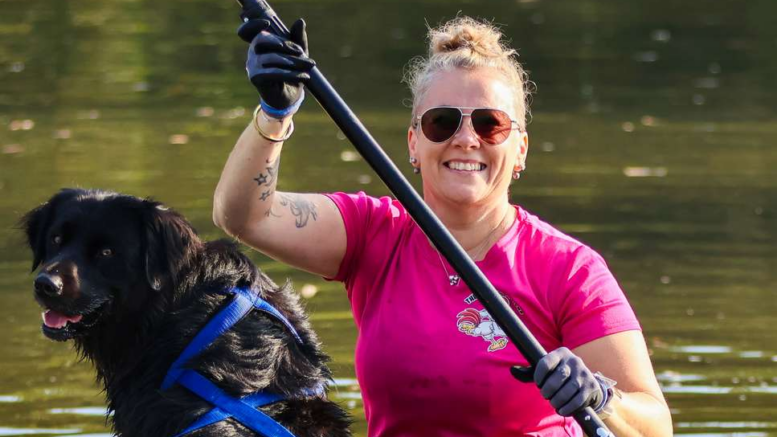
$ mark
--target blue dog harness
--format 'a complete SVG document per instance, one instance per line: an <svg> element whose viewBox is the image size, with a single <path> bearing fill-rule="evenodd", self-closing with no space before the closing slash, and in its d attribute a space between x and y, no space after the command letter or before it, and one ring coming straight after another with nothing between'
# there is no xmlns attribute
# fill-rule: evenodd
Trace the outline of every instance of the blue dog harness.
<svg viewBox="0 0 777 437"><path fill-rule="evenodd" d="M219 388L212 382L194 370L182 367L187 361L201 352L217 338L229 329L254 308L272 315L286 326L293 335L297 342L302 343L302 339L292 325L277 309L261 298L256 290L245 288L233 288L227 291L234 294L234 299L201 329L171 366L164 379L161 388L165 390L178 383L212 404L214 408L202 416L185 430L174 437L179 437L209 425L231 417L260 435L268 437L294 437L290 431L256 408L285 399L283 395L264 391L239 398L231 396ZM302 396L315 396L324 394L324 385L311 389L304 390Z"/></svg>

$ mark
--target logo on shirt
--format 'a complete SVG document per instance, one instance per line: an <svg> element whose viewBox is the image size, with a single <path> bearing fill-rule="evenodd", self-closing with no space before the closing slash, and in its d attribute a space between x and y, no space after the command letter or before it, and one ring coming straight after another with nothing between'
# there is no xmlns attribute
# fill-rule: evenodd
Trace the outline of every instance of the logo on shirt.
<svg viewBox="0 0 777 437"><path fill-rule="evenodd" d="M469 307L457 314L457 327L459 331L468 335L476 337L481 337L485 341L489 343L488 352L494 352L505 348L508 343L508 338L502 329L496 323L485 309L481 310ZM508 296L502 295L508 303L510 307L520 315L524 314L521 308ZM463 301L468 304L474 303L476 299L472 294Z"/></svg>
<svg viewBox="0 0 777 437"><path fill-rule="evenodd" d="M477 337L481 337L486 341L490 343L487 350L491 352L497 351L505 348L508 342L506 335L502 329L492 320L490 314L485 310L478 310L474 308L468 308L457 314L457 326L459 331L471 336Z"/></svg>

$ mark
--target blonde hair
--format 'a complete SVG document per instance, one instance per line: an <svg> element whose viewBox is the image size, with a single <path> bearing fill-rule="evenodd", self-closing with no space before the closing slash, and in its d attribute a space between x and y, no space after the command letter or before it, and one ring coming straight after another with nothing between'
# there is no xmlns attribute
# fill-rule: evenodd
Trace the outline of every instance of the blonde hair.
<svg viewBox="0 0 777 437"><path fill-rule="evenodd" d="M508 84L513 90L517 120L521 130L525 130L529 108L530 88L532 84L528 79L528 75L517 60L517 51L500 42L503 35L499 29L490 23L465 16L459 16L436 28L429 28L429 55L425 58L420 56L411 60L406 68L403 81L408 84L413 96L412 107L414 121L418 106L433 81L435 74L442 71L449 71L455 68L469 70L480 68L491 68L502 74Z"/></svg>

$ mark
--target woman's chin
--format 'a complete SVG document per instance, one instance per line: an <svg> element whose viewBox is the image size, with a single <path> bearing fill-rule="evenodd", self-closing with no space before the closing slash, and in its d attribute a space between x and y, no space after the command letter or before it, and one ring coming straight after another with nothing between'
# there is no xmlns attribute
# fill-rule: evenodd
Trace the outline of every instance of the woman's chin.
<svg viewBox="0 0 777 437"><path fill-rule="evenodd" d="M459 180L438 180L435 186L424 188L425 199L429 202L440 202L462 206L475 206L484 204L489 202L489 198L494 196L493 189L482 180L470 180L465 181Z"/></svg>
<svg viewBox="0 0 777 437"><path fill-rule="evenodd" d="M448 203L449 203L461 206L472 206L482 204L486 199L485 194L478 190L472 189L474 187L459 187L443 191L440 197Z"/></svg>

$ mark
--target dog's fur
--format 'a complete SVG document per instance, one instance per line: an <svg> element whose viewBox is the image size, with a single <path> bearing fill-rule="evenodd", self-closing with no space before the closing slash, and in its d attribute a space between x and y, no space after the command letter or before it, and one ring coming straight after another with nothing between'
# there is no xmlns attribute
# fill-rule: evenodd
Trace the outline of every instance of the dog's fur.
<svg viewBox="0 0 777 437"><path fill-rule="evenodd" d="M253 311L199 355L190 360L186 367L195 369L232 396L243 396L265 389L291 397L261 409L287 428L296 436L350 436L348 415L334 402L320 397L293 400L301 391L332 380L325 356L296 296L289 286L278 287L229 241L202 242L184 217L156 202L120 194L96 190L64 189L44 204L29 212L21 221L34 256L33 271L40 265L34 295L44 310L75 320L60 328L43 325L44 334L55 340L73 340L78 351L95 365L98 379L104 386L115 433L123 437L174 436L212 406L178 384L165 391L159 389L168 368L203 325L232 298L220 291L237 286L250 286L288 318L304 341L300 345L280 321L260 311ZM234 419L228 419L189 434L193 436L251 436L256 435Z"/></svg>

